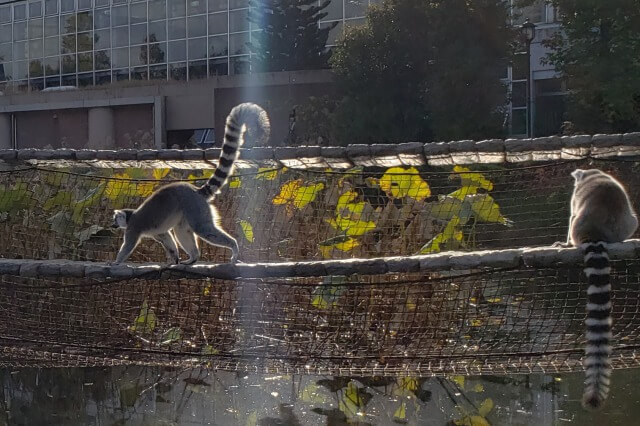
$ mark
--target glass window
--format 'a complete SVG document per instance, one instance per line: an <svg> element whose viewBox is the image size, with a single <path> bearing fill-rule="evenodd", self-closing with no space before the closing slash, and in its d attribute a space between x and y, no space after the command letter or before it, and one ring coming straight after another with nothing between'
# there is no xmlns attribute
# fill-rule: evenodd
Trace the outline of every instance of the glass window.
<svg viewBox="0 0 640 426"><path fill-rule="evenodd" d="M4 62L11 61L13 56L12 53L12 44L10 43L2 43L4 44L0 44L0 62Z"/></svg>
<svg viewBox="0 0 640 426"><path fill-rule="evenodd" d="M94 52L94 59L95 69L98 70L110 69L111 65L110 56L110 50L102 50Z"/></svg>
<svg viewBox="0 0 640 426"><path fill-rule="evenodd" d="M83 33L78 33L77 38L78 53L79 52L83 52L88 51L93 49L93 37L91 32L87 32Z"/></svg>
<svg viewBox="0 0 640 426"><path fill-rule="evenodd" d="M108 0L95 0L95 7L99 7L108 6L110 5L110 1Z"/></svg>
<svg viewBox="0 0 640 426"><path fill-rule="evenodd" d="M189 59L206 59L207 55L207 39L205 37L201 38L188 40Z"/></svg>
<svg viewBox="0 0 640 426"><path fill-rule="evenodd" d="M42 78L38 78L34 79L30 79L29 82L30 90L35 91L39 91L43 89L44 87L44 79Z"/></svg>
<svg viewBox="0 0 640 426"><path fill-rule="evenodd" d="M248 10L244 9L246 10L241 10L229 12L229 32L245 31L249 29L249 23L247 19Z"/></svg>
<svg viewBox="0 0 640 426"><path fill-rule="evenodd" d="M228 10L228 0L208 0L209 10L209 12L225 11Z"/></svg>
<svg viewBox="0 0 640 426"><path fill-rule="evenodd" d="M526 82L513 82L512 85L511 101L513 107L521 107L526 106Z"/></svg>
<svg viewBox="0 0 640 426"><path fill-rule="evenodd" d="M131 66L147 65L148 61L148 53L146 44L141 46L137 46L130 49L130 62Z"/></svg>
<svg viewBox="0 0 640 426"><path fill-rule="evenodd" d="M322 12L328 15L321 19L325 20L334 20L343 18L343 0L331 0L327 8L325 8Z"/></svg>
<svg viewBox="0 0 640 426"><path fill-rule="evenodd" d="M229 51L231 55L236 55L249 53L249 50L247 44L249 40L249 33L240 33L236 34L229 34Z"/></svg>
<svg viewBox="0 0 640 426"><path fill-rule="evenodd" d="M191 17L188 20L188 37L202 37L207 35L207 19L206 15L201 15L203 16Z"/></svg>
<svg viewBox="0 0 640 426"><path fill-rule="evenodd" d="M117 70L112 71L112 81L125 81L129 79L129 70L127 69L121 69Z"/></svg>
<svg viewBox="0 0 640 426"><path fill-rule="evenodd" d="M43 55L43 41L42 39L38 39L36 40L31 40L29 43L29 57L32 58L41 58Z"/></svg>
<svg viewBox="0 0 640 426"><path fill-rule="evenodd" d="M40 60L33 60L29 62L29 75L32 77L41 77L44 75L44 71L42 63Z"/></svg>
<svg viewBox="0 0 640 426"><path fill-rule="evenodd" d="M186 37L186 19L182 18L175 19L169 20L168 25L168 30L169 40L181 39Z"/></svg>
<svg viewBox="0 0 640 426"><path fill-rule="evenodd" d="M186 13L185 14L186 8L186 4L185 0L168 0L168 4L169 18L184 17Z"/></svg>
<svg viewBox="0 0 640 426"><path fill-rule="evenodd" d="M206 0L188 0L187 2L188 14L190 15L194 15L206 13L206 6L207 8Z"/></svg>
<svg viewBox="0 0 640 426"><path fill-rule="evenodd" d="M130 44L141 44L147 42L147 23L142 24L132 25L130 31Z"/></svg>
<svg viewBox="0 0 640 426"><path fill-rule="evenodd" d="M13 40L25 40L27 37L27 25L26 21L24 22L18 22L14 23L13 30Z"/></svg>
<svg viewBox="0 0 640 426"><path fill-rule="evenodd" d="M14 42L13 45L13 59L17 61L22 59L26 59L30 56L27 55L27 42L25 41L20 41L18 42Z"/></svg>
<svg viewBox="0 0 640 426"><path fill-rule="evenodd" d="M0 22L4 23L6 22L10 22L11 20L11 5L8 5L0 7Z"/></svg>
<svg viewBox="0 0 640 426"><path fill-rule="evenodd" d="M173 41L168 43L168 62L182 61L186 60L187 55L186 54L186 43L185 39L180 41Z"/></svg>
<svg viewBox="0 0 640 426"><path fill-rule="evenodd" d="M228 40L227 35L217 36L209 37L209 56L211 57L224 56L228 55Z"/></svg>
<svg viewBox="0 0 640 426"><path fill-rule="evenodd" d="M49 56L60 55L60 44L59 37L55 36L53 37L48 37L44 39L44 55Z"/></svg>
<svg viewBox="0 0 640 426"><path fill-rule="evenodd" d="M147 80L148 78L148 71L146 66L142 66L144 67L137 67L132 69L131 74L131 79L136 80Z"/></svg>
<svg viewBox="0 0 640 426"><path fill-rule="evenodd" d="M22 20L26 19L26 4L15 4L14 7L14 20Z"/></svg>
<svg viewBox="0 0 640 426"><path fill-rule="evenodd" d="M153 22L149 24L149 42L161 41L165 41L167 38L166 25L166 21L160 21L158 22Z"/></svg>
<svg viewBox="0 0 640 426"><path fill-rule="evenodd" d="M512 110L512 127L511 132L515 135L522 134L526 134L526 119L527 121L526 112L526 108L521 109L516 109Z"/></svg>
<svg viewBox="0 0 640 426"><path fill-rule="evenodd" d="M128 27L120 27L112 29L112 47L121 47L129 45L129 31Z"/></svg>
<svg viewBox="0 0 640 426"><path fill-rule="evenodd" d="M12 64L10 63L2 63L4 64L0 64L0 81L4 81L13 79L12 78Z"/></svg>
<svg viewBox="0 0 640 426"><path fill-rule="evenodd" d="M128 15L128 8L125 4L124 6L118 6L112 7L111 20L112 26L115 27L125 25L127 25L129 20Z"/></svg>
<svg viewBox="0 0 640 426"><path fill-rule="evenodd" d="M11 42L12 40L12 26L11 24L8 24L4 25L0 25L0 43L3 42Z"/></svg>
<svg viewBox="0 0 640 426"><path fill-rule="evenodd" d="M111 73L107 71L105 72L96 72L95 75L95 84L97 85L110 84L111 82Z"/></svg>
<svg viewBox="0 0 640 426"><path fill-rule="evenodd" d="M70 34L72 35L66 35L61 37L60 42L61 49L61 53L65 54L66 53L75 53L76 51L76 38L75 34Z"/></svg>
<svg viewBox="0 0 640 426"><path fill-rule="evenodd" d="M147 3L137 3L130 6L130 24L144 23L148 22L147 21Z"/></svg>
<svg viewBox="0 0 640 426"><path fill-rule="evenodd" d="M44 23L44 32L45 36L51 36L58 35L59 33L59 18L56 16L52 16L54 17L49 17L45 18Z"/></svg>
<svg viewBox="0 0 640 426"><path fill-rule="evenodd" d="M162 63L166 62L167 43L157 43L149 45L149 63L152 64Z"/></svg>
<svg viewBox="0 0 640 426"><path fill-rule="evenodd" d="M108 9L99 9L95 11L95 22L94 24L96 29L107 28L110 26L110 9L106 8Z"/></svg>
<svg viewBox="0 0 640 426"><path fill-rule="evenodd" d="M149 66L150 78L153 79L166 80L167 78L167 66L165 65L157 65L155 66Z"/></svg>
<svg viewBox="0 0 640 426"><path fill-rule="evenodd" d="M93 85L93 73L85 73L83 74L79 74L78 77L78 87L85 87Z"/></svg>
<svg viewBox="0 0 640 426"><path fill-rule="evenodd" d="M61 12L67 12L74 11L75 7L75 1L73 0L60 0L60 8Z"/></svg>
<svg viewBox="0 0 640 426"><path fill-rule="evenodd" d="M64 76L64 74L61 78L61 85L64 86L76 86L77 84L77 78L75 74L71 75L68 75Z"/></svg>
<svg viewBox="0 0 640 426"><path fill-rule="evenodd" d="M78 10L84 10L91 9L92 7L92 0L78 0Z"/></svg>
<svg viewBox="0 0 640 426"><path fill-rule="evenodd" d="M248 73L250 69L249 56L238 57L230 59L230 69L234 75L240 74L244 74Z"/></svg>
<svg viewBox="0 0 640 426"><path fill-rule="evenodd" d="M149 21L164 19L166 18L166 0L150 0L148 4L149 10Z"/></svg>
<svg viewBox="0 0 640 426"><path fill-rule="evenodd" d="M206 60L201 60L203 61L198 61L190 62L188 71L189 73L189 80L202 79L207 78L207 64Z"/></svg>
<svg viewBox="0 0 640 426"><path fill-rule="evenodd" d="M60 26L62 34L75 33L76 31L76 17L74 13L69 15L60 15Z"/></svg>
<svg viewBox="0 0 640 426"><path fill-rule="evenodd" d="M49 58L45 58L43 62L44 66L45 74L48 75L52 75L59 74L60 72L60 66L59 62L60 60L58 56L57 56Z"/></svg>
<svg viewBox="0 0 640 426"><path fill-rule="evenodd" d="M38 17L42 16L42 3L40 0L36 0L29 3L29 17L31 18Z"/></svg>
<svg viewBox="0 0 640 426"><path fill-rule="evenodd" d="M186 63L182 62L183 63L171 64L169 66L169 74L171 79L176 80L183 81L187 79L187 72Z"/></svg>
<svg viewBox="0 0 640 426"><path fill-rule="evenodd" d="M45 78L45 87L59 87L60 85L60 77L61 76L57 75L56 76Z"/></svg>
<svg viewBox="0 0 640 426"><path fill-rule="evenodd" d="M330 30L329 33L327 40L327 44L330 45L334 45L339 35L342 34L342 30L343 26L342 22L339 22L338 25L337 25ZM325 28L329 26L333 26L334 23L321 23L320 26L321 28Z"/></svg>
<svg viewBox="0 0 640 426"><path fill-rule="evenodd" d="M105 49L111 47L110 38L110 34L111 32L109 28L104 30L99 30L94 32L94 45L96 50Z"/></svg>
<svg viewBox="0 0 640 426"><path fill-rule="evenodd" d="M209 15L209 34L222 34L228 31L228 13L217 13Z"/></svg>
<svg viewBox="0 0 640 426"><path fill-rule="evenodd" d="M91 12L81 12L77 14L77 29L79 32L93 30L93 17Z"/></svg>
<svg viewBox="0 0 640 426"><path fill-rule="evenodd" d="M18 61L13 63L13 75L15 80L27 79L28 75L28 61Z"/></svg>
<svg viewBox="0 0 640 426"><path fill-rule="evenodd" d="M92 52L87 52L85 53L79 53L77 58L78 64L78 71L82 72L83 71L92 71L93 69L93 56Z"/></svg>
<svg viewBox="0 0 640 426"><path fill-rule="evenodd" d="M112 64L113 68L121 68L129 66L129 48L120 48L112 50Z"/></svg>
<svg viewBox="0 0 640 426"><path fill-rule="evenodd" d="M45 14L48 15L52 15L58 13L58 0L45 0Z"/></svg>
<svg viewBox="0 0 640 426"><path fill-rule="evenodd" d="M28 28L29 36L30 39L41 38L43 37L43 22L42 18L38 18L36 19L31 19L27 22L29 22Z"/></svg>
<svg viewBox="0 0 640 426"><path fill-rule="evenodd" d="M229 9L249 8L249 0L229 0Z"/></svg>

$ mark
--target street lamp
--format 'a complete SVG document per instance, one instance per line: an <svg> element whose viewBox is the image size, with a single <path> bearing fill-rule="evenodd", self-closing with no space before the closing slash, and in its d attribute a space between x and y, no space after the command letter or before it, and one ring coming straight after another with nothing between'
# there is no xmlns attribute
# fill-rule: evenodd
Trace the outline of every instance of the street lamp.
<svg viewBox="0 0 640 426"><path fill-rule="evenodd" d="M535 24L531 23L528 18L521 26L521 32L526 43L527 70L526 89L527 119L527 137L532 137L533 133L532 128L531 99L531 44L536 35L536 28Z"/></svg>

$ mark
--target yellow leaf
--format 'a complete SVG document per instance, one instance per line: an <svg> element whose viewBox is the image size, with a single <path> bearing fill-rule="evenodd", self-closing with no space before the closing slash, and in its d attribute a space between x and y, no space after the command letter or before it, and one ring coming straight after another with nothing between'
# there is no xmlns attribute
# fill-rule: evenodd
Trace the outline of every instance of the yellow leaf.
<svg viewBox="0 0 640 426"><path fill-rule="evenodd" d="M215 349L211 346L213 345L206 345L204 346L201 351L201 354L206 355L215 355L219 354L220 351L217 349Z"/></svg>
<svg viewBox="0 0 640 426"><path fill-rule="evenodd" d="M193 174L189 174L188 179L191 180L195 181L204 180L208 180L214 174L214 170L210 169L206 170L203 170L201 175L198 176Z"/></svg>
<svg viewBox="0 0 640 426"><path fill-rule="evenodd" d="M248 415L246 419L245 426L257 426L258 422L258 415L256 411L253 411Z"/></svg>
<svg viewBox="0 0 640 426"><path fill-rule="evenodd" d="M455 420L454 421L455 426L490 426L487 420L481 416L477 415L469 415L471 416L466 416L461 419Z"/></svg>
<svg viewBox="0 0 640 426"><path fill-rule="evenodd" d="M129 181L130 177L128 174L124 173L122 174L114 174L113 179L108 180L105 189L105 195L112 200L114 200L122 196L130 196L136 194L136 185Z"/></svg>
<svg viewBox="0 0 640 426"><path fill-rule="evenodd" d="M338 216L338 217L330 219L325 219L326 222L330 224L333 228L337 230L344 231L347 236L359 236L376 228L376 224L372 221L352 220Z"/></svg>
<svg viewBox="0 0 640 426"><path fill-rule="evenodd" d="M145 300L140 310L139 314L134 321L134 325L130 326L129 330L133 332L137 332L148 333L152 332L155 328L157 319L153 309L149 308L147 300Z"/></svg>
<svg viewBox="0 0 640 426"><path fill-rule="evenodd" d="M485 417L491 412L494 407L494 403L492 399L490 398L486 398L480 405L478 409L478 414L483 417Z"/></svg>
<svg viewBox="0 0 640 426"><path fill-rule="evenodd" d="M452 239L459 241L463 239L462 231L458 227L461 220L455 215L447 224L442 232L438 234L428 242L419 250L419 254L427 254L440 252L440 245Z"/></svg>
<svg viewBox="0 0 640 426"><path fill-rule="evenodd" d="M339 402L339 409L348 417L352 417L360 413L365 404L363 400L360 395L360 391L353 381L350 381L347 386Z"/></svg>
<svg viewBox="0 0 640 426"><path fill-rule="evenodd" d="M139 182L136 189L138 194L142 197L147 197L152 194L156 184L152 182Z"/></svg>
<svg viewBox="0 0 640 426"><path fill-rule="evenodd" d="M459 175L461 179L462 186L478 187L486 189L487 191L491 191L493 188L493 183L486 179L482 173L475 172L471 172L469 168L464 167L460 166L455 166L453 170L454 173Z"/></svg>
<svg viewBox="0 0 640 426"><path fill-rule="evenodd" d="M269 167L262 167L258 169L258 173L255 177L256 179L265 180L274 180L276 177L278 173L278 169L274 169Z"/></svg>
<svg viewBox="0 0 640 426"><path fill-rule="evenodd" d="M300 179L287 182L281 187L280 192L271 202L275 205L280 205L290 203L292 202L298 189L302 184L302 180Z"/></svg>
<svg viewBox="0 0 640 426"><path fill-rule="evenodd" d="M358 196L358 192L350 190L340 195L337 203L336 210L339 211L343 209L350 203L355 200Z"/></svg>
<svg viewBox="0 0 640 426"><path fill-rule="evenodd" d="M315 200L318 192L324 189L325 185L321 182L314 185L304 186L298 187L294 195L293 204L296 208L301 209L307 205L311 202Z"/></svg>
<svg viewBox="0 0 640 426"><path fill-rule="evenodd" d="M311 404L325 404L327 401L323 393L323 388L322 388L314 382L310 382L301 392L300 398L303 402Z"/></svg>
<svg viewBox="0 0 640 426"><path fill-rule="evenodd" d="M404 378L400 378L399 383L398 383L401 389L403 389L414 392L418 389L418 382L416 378L410 377L402 377Z"/></svg>
<svg viewBox="0 0 640 426"><path fill-rule="evenodd" d="M483 321L479 319L473 319L470 321L470 325L473 327L478 327L483 325Z"/></svg>
<svg viewBox="0 0 640 426"><path fill-rule="evenodd" d="M157 180L160 180L165 177L169 173L171 169L167 168L163 168L159 169L154 169L153 172L153 178Z"/></svg>
<svg viewBox="0 0 640 426"><path fill-rule="evenodd" d="M466 198L470 200L471 207L477 219L481 221L493 223L500 223L507 226L512 226L513 222L506 218L500 213L500 209L498 205L490 195L486 194L475 194Z"/></svg>
<svg viewBox="0 0 640 426"><path fill-rule="evenodd" d="M361 244L358 241L350 237L346 236L339 236L320 242L319 244L319 248L324 258L328 258L330 251L334 248L343 251L349 251Z"/></svg>
<svg viewBox="0 0 640 426"><path fill-rule="evenodd" d="M346 242L338 243L334 245L335 248L344 252L347 252L360 245L360 243L356 240L352 238L349 238Z"/></svg>
<svg viewBox="0 0 640 426"><path fill-rule="evenodd" d="M438 202L428 203L425 205L429 208L428 213L431 217L442 220L450 220L453 216L463 217L464 215L463 209L470 210L468 203L466 205L458 198L451 196L440 196Z"/></svg>
<svg viewBox="0 0 640 426"><path fill-rule="evenodd" d="M211 283L207 283L204 288L203 291L203 295L207 296L210 295L211 289Z"/></svg>
<svg viewBox="0 0 640 426"><path fill-rule="evenodd" d="M486 299L488 303L497 303L501 302L502 299L499 297L491 297L493 298L488 298Z"/></svg>
<svg viewBox="0 0 640 426"><path fill-rule="evenodd" d="M400 406L394 413L394 419L396 419L402 421L406 420L406 402L402 401Z"/></svg>
<svg viewBox="0 0 640 426"><path fill-rule="evenodd" d="M254 242L254 234L252 225L247 221L243 220L239 222L243 232L243 234L247 241L252 242L250 243Z"/></svg>
<svg viewBox="0 0 640 426"><path fill-rule="evenodd" d="M459 200L464 200L464 198L468 195L472 195L477 193L477 191L478 187L472 186L464 186L449 194L449 196L455 198Z"/></svg>
<svg viewBox="0 0 640 426"><path fill-rule="evenodd" d="M231 177L231 179L229 181L229 188L231 188L233 189L241 187L241 179L238 177Z"/></svg>
<svg viewBox="0 0 640 426"><path fill-rule="evenodd" d="M381 189L387 193L387 195L393 198L401 198L407 196L414 198L418 200L423 200L431 194L429 186L418 174L418 170L413 167L406 169L399 167L393 167L388 169L378 182Z"/></svg>

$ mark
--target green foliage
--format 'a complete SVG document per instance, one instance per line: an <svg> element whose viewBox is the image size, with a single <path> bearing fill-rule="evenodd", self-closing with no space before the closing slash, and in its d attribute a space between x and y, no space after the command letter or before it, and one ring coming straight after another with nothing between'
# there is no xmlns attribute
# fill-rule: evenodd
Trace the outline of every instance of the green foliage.
<svg viewBox="0 0 640 426"><path fill-rule="evenodd" d="M335 106L335 138L341 143L396 142L411 140L453 139L495 137L502 134L503 114L501 110L506 100L506 91L500 81L499 68L511 54L511 42L514 38L514 30L507 25L508 11L505 2L498 0L442 0L426 2L421 0L385 0L381 5L370 8L365 25L349 28L335 49L331 60L341 92L346 95Z"/></svg>
<svg viewBox="0 0 640 426"><path fill-rule="evenodd" d="M635 0L613 0L604 2L599 0L551 0L561 13L564 31L557 33L544 43L552 49L547 60L565 76L570 93L568 108L568 118L574 125L576 130L592 133L622 132L640 130L640 124L640 55L640 3Z"/></svg>
<svg viewBox="0 0 640 426"><path fill-rule="evenodd" d="M257 72L290 71L297 70L326 68L328 58L330 54L325 47L329 32L337 23L320 29L317 22L328 14L321 11L329 5L330 1L328 0L319 5L316 0L252 0L250 4L249 21L262 31L254 32L251 39L256 41L248 44L252 54L252 62L253 70Z"/></svg>

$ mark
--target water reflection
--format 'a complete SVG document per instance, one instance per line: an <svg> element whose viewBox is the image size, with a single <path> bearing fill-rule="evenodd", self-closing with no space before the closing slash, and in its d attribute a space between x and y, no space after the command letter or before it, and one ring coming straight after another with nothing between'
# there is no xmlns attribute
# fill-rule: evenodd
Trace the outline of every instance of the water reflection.
<svg viewBox="0 0 640 426"><path fill-rule="evenodd" d="M538 425L575 424L631 424L640 413L636 388L639 374L636 370L614 372L614 386L606 408L599 414L586 413L580 407L582 374L555 376L538 375L505 377L461 377L417 379L405 378L365 378L243 374L210 371L128 367L124 368L46 369L0 369L3 384L0 417L4 424L27 425L41 424L162 425L372 425L414 424L427 425L469 424L475 426L487 424L534 424Z"/></svg>

